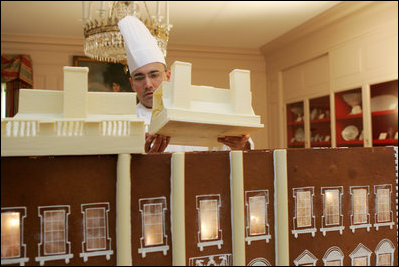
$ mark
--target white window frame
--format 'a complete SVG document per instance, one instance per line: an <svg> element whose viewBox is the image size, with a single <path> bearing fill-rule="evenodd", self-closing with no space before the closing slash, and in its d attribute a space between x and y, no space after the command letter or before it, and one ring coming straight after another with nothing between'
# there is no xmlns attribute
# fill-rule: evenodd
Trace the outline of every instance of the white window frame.
<svg viewBox="0 0 399 267"><path fill-rule="evenodd" d="M166 197L162 196L163 197L145 198L139 199L139 210L141 215L142 223L142 235L140 238L140 247L137 252L142 255L142 258L145 258L147 253L157 252L162 251L163 255L167 255L169 248L168 241L168 237L166 233L165 221L165 214L167 210L167 206ZM145 244L145 234L144 205L148 205L151 204L162 204L162 221L163 237L163 241L159 244L155 244L147 246Z"/></svg>
<svg viewBox="0 0 399 267"><path fill-rule="evenodd" d="M343 266L343 263L344 255L342 251L339 247L335 246L334 246L330 248L329 248L324 255L323 259L322 259L325 266L327 265L327 262L334 261L340 261L340 266Z"/></svg>
<svg viewBox="0 0 399 267"><path fill-rule="evenodd" d="M24 266L27 261L28 263L29 259L26 255L27 252L26 245L24 242L24 220L27 216L27 208L25 207L3 207L5 208L1 208L1 213L5 213L12 212L19 213L20 231L20 248L19 255L18 257L6 258L1 258L1 265L18 264L20 264L20 266Z"/></svg>
<svg viewBox="0 0 399 267"><path fill-rule="evenodd" d="M294 212L293 223L293 227L292 234L293 234L295 238L297 238L299 234L305 234L309 233L314 237L316 232L317 232L315 221L314 210L313 202L314 194L314 188L315 187L310 187L293 188L293 197L295 201ZM303 192L308 190L311 194L311 224L309 227L305 227L298 229L297 224L297 193L299 192Z"/></svg>
<svg viewBox="0 0 399 267"><path fill-rule="evenodd" d="M369 209L370 211L369 204L369 195L370 193L369 186L350 186L351 203L351 207L352 211L350 217L350 221L351 225L348 227L353 231L351 232L355 233L355 229L367 228L367 232L369 232L372 225L371 226L370 220L370 216ZM367 190L366 197L366 213L367 221L366 223L358 224L354 224L354 197L353 190L355 190L356 189L365 189Z"/></svg>
<svg viewBox="0 0 399 267"><path fill-rule="evenodd" d="M81 204L81 212L83 216L83 240L81 246L83 251L80 253L80 257L83 258L84 262L87 262L89 257L98 256L106 256L106 260L110 260L110 256L113 255L113 251L111 248L111 244L112 238L109 237L109 216L110 206L109 202L103 202L99 203L93 203ZM104 209L105 231L105 248L99 249L101 248L95 249L88 249L86 241L87 223L87 210L91 209Z"/></svg>
<svg viewBox="0 0 399 267"><path fill-rule="evenodd" d="M315 267L318 259L310 252L311 251L305 250L294 260L294 265L297 266L303 265L310 264Z"/></svg>
<svg viewBox="0 0 399 267"><path fill-rule="evenodd" d="M370 266L370 257L372 253L373 252L361 243L360 242L353 252L349 255L351 259L351 266L355 266L354 265L355 258L363 257L367 257L367 266Z"/></svg>
<svg viewBox="0 0 399 267"><path fill-rule="evenodd" d="M390 258L391 266L393 266L394 260L394 255L395 247L391 240L387 239L382 239L378 244L375 250L376 258L376 266L379 266L379 255L382 254L390 254Z"/></svg>
<svg viewBox="0 0 399 267"><path fill-rule="evenodd" d="M331 231L339 231L339 232L341 236L345 227L343 224L342 203L343 190L343 186L331 186L329 187L321 187L321 193L323 200L323 214L321 217L321 225L320 232L322 232L324 237L325 235L326 237L326 232ZM326 212L327 214L326 205L326 197L325 192L328 191L335 191L333 190L338 190L339 200L339 223L336 225L331 226L326 224Z"/></svg>
<svg viewBox="0 0 399 267"><path fill-rule="evenodd" d="M256 258L250 261L247 266L272 266L268 260L262 257L257 257L259 258Z"/></svg>
<svg viewBox="0 0 399 267"><path fill-rule="evenodd" d="M250 191L245 191L245 204L247 213L246 214L246 236L245 241L250 245L252 241L262 240L266 240L267 244L271 238L270 231L270 227L268 222L269 220L268 216L269 216L268 212L269 200L269 194L268 190L254 190ZM251 235L250 232L250 207L249 198L253 197L257 197L255 196L264 196L265 198L265 232L264 234L256 235Z"/></svg>
<svg viewBox="0 0 399 267"><path fill-rule="evenodd" d="M375 203L375 212L374 219L375 223L372 225L375 227L378 232L379 228L379 227L388 226L391 228L389 229L393 229L394 224L393 219L393 215L391 199L392 191L392 185L390 184L385 184L381 185L374 185ZM388 201L389 206L390 220L386 222L378 222L378 197L377 193L379 189L389 189L389 203Z"/></svg>
<svg viewBox="0 0 399 267"><path fill-rule="evenodd" d="M73 259L73 255L71 252L71 244L68 238L68 218L70 214L70 205L55 205L53 206L38 206L38 215L40 219L41 233L40 238L40 242L38 245L38 257L35 257L35 261L40 262L40 265L45 265L43 264L47 261L60 260L64 260L67 265L72 257ZM60 254L48 255L44 255L44 213L48 211L52 212L57 211L64 211L65 229L65 244L66 248L65 253Z"/></svg>
<svg viewBox="0 0 399 267"><path fill-rule="evenodd" d="M210 194L208 195L197 195L196 198L196 206L197 212L198 224L197 241L198 239L197 245L200 249L200 251L203 251L203 248L207 246L217 246L219 250L223 244L222 234L222 230L220 226L220 216L221 198L220 194ZM203 200L217 200L218 216L217 214L218 220L218 238L213 240L207 241L205 241L201 240L201 222L200 205L200 201L202 201Z"/></svg>
<svg viewBox="0 0 399 267"><path fill-rule="evenodd" d="M219 254L215 255L211 255L196 257L189 258L189 265L187 266L232 266L232 254Z"/></svg>

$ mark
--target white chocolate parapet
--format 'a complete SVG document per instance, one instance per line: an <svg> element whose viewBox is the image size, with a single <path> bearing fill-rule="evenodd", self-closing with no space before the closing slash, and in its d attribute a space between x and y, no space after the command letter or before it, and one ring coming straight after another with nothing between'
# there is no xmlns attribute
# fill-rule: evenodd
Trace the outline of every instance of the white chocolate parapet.
<svg viewBox="0 0 399 267"><path fill-rule="evenodd" d="M52 155L77 155L100 154L144 153L145 130L144 125L144 120L136 117L136 93L88 92L88 67L64 67L64 91L28 89L20 89L19 112L12 118L1 119L1 156L29 156Z"/></svg>
<svg viewBox="0 0 399 267"><path fill-rule="evenodd" d="M224 89L205 86L199 86L191 85L191 64L177 61L172 64L171 69L172 74L170 82L163 82L162 86L154 93L153 111L149 131L150 135L156 133L168 136L171 136L170 144L185 145L220 146L216 137L231 136L239 136L264 127L260 122L260 116L254 114L251 103L250 78L250 72L246 70L233 70L230 74L230 89Z"/></svg>

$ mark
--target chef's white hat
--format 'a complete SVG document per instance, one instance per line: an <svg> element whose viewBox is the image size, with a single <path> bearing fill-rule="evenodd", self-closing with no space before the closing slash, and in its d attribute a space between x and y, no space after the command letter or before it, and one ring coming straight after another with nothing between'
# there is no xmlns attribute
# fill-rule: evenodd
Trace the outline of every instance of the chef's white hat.
<svg viewBox="0 0 399 267"><path fill-rule="evenodd" d="M127 16L118 22L118 26L122 35L123 35L127 56L127 59L130 73L143 66L150 63L158 62L162 63L166 65L165 59L160 49L157 44L155 37L151 35L150 31L148 29L139 19L134 16Z"/></svg>

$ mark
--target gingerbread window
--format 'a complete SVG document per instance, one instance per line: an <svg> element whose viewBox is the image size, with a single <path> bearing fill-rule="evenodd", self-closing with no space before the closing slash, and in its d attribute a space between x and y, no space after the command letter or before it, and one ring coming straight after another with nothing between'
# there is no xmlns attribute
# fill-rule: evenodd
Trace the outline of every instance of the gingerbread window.
<svg viewBox="0 0 399 267"><path fill-rule="evenodd" d="M147 198L139 199L139 205L142 221L142 235L140 239L140 247L138 251L142 256L143 258L146 257L146 253L162 251L164 255L167 255L167 251L169 250L169 246L167 243L167 239L165 223L165 215L167 208L166 197L158 197L156 198Z"/></svg>
<svg viewBox="0 0 399 267"><path fill-rule="evenodd" d="M343 265L343 261L344 255L342 251L339 247L335 246L333 246L327 250L323 258L324 265L327 266L341 266Z"/></svg>
<svg viewBox="0 0 399 267"><path fill-rule="evenodd" d="M351 266L369 266L370 264L370 257L372 253L371 250L370 250L362 244L360 243L353 252L349 255L351 259Z"/></svg>
<svg viewBox="0 0 399 267"><path fill-rule="evenodd" d="M352 213L350 216L350 221L351 223L350 228L354 234L355 229L362 228L367 228L367 231L369 231L371 226L370 222L369 205L368 199L369 191L369 186L351 186L350 189L352 209Z"/></svg>
<svg viewBox="0 0 399 267"><path fill-rule="evenodd" d="M256 190L252 191L245 191L245 202L247 214L246 215L246 240L250 246L251 241L264 240L268 243L270 238L271 238L268 220L268 202L269 204L268 195L268 190Z"/></svg>
<svg viewBox="0 0 399 267"><path fill-rule="evenodd" d="M1 211L1 264L18 264L23 265L30 260L26 256L26 245L23 238L24 232L23 233L24 220L26 217L26 207L12 207L8 208L2 208Z"/></svg>
<svg viewBox="0 0 399 267"><path fill-rule="evenodd" d="M222 231L220 228L220 207L221 207L219 194L214 194L210 195L200 195L196 196L196 205L198 217L198 223L199 227L198 236L198 241L197 245L200 249L201 252L205 246L217 246L220 250L223 243L222 236Z"/></svg>
<svg viewBox="0 0 399 267"><path fill-rule="evenodd" d="M395 247L393 243L388 239L384 239L379 242L379 243L376 248L375 252L376 256L376 265L379 266L393 266L394 255Z"/></svg>
<svg viewBox="0 0 399 267"><path fill-rule="evenodd" d="M71 253L71 245L68 239L68 217L70 214L70 205L58 205L56 206L41 206L38 210L40 219L41 229L40 243L38 245L38 252L39 256L34 259L42 265L47 261L60 260L60 259L64 260L67 265L73 256Z"/></svg>
<svg viewBox="0 0 399 267"><path fill-rule="evenodd" d="M393 213L391 209L391 201L392 185L390 184L386 184L382 185L375 185L374 188L374 193L376 197L375 202L375 221L374 226L378 231L379 227L385 226L389 226L391 230L392 229L394 224L393 219Z"/></svg>
<svg viewBox="0 0 399 267"><path fill-rule="evenodd" d="M316 266L317 259L312 253L307 250L306 250L302 252L294 261L295 266Z"/></svg>
<svg viewBox="0 0 399 267"><path fill-rule="evenodd" d="M325 237L327 231L339 231L341 235L345 227L343 225L342 204L343 186L338 186L336 187L321 187L321 194L323 198L323 214L321 218L321 226L320 230Z"/></svg>
<svg viewBox="0 0 399 267"><path fill-rule="evenodd" d="M293 196L295 200L295 211L293 221L293 225L294 229L292 230L292 234L297 238L299 234L311 233L313 238L316 232L315 223L315 217L313 214L313 207L314 187L304 187L300 188L293 188Z"/></svg>
<svg viewBox="0 0 399 267"><path fill-rule="evenodd" d="M85 263L89 257L98 256L105 256L108 261L113 253L113 251L111 248L111 239L109 236L109 229L108 216L110 209L108 201L103 203L99 203L81 204L81 212L83 215L83 234L82 251L80 255L84 260Z"/></svg>

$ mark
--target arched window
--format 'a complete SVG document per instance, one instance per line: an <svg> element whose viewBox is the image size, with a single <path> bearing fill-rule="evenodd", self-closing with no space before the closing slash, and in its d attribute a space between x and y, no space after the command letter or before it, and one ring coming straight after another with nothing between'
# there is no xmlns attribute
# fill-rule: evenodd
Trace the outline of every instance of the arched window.
<svg viewBox="0 0 399 267"><path fill-rule="evenodd" d="M294 260L294 264L297 266L315 266L317 261L317 259L312 253L307 250L305 250Z"/></svg>
<svg viewBox="0 0 399 267"><path fill-rule="evenodd" d="M323 258L324 265L327 266L341 266L343 265L343 261L344 255L339 247L335 246L329 248L325 254Z"/></svg>
<svg viewBox="0 0 399 267"><path fill-rule="evenodd" d="M362 244L360 243L353 252L349 255L351 259L351 265L354 266L370 266L370 257L372 252L366 247Z"/></svg>

